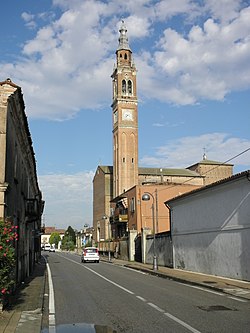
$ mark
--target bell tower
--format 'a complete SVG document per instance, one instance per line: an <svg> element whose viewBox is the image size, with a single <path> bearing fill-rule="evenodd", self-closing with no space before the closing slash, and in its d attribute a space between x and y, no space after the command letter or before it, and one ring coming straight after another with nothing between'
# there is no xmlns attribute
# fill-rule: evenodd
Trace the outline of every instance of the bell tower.
<svg viewBox="0 0 250 333"><path fill-rule="evenodd" d="M123 20L120 29L119 44L116 53L116 64L112 73L113 93L112 111L113 119L113 196L115 197L121 194L138 183L138 122L137 105L138 103L136 89L136 68L132 59L132 52L128 44L127 29Z"/></svg>

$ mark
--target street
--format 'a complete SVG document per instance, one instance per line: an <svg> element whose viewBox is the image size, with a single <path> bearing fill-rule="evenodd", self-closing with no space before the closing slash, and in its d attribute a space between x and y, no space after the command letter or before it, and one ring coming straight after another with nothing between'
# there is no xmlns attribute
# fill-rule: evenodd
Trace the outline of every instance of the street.
<svg viewBox="0 0 250 333"><path fill-rule="evenodd" d="M67 327L67 324L95 324L109 327L118 332L197 332L249 332L250 322L250 302L230 298L225 294L188 285L150 275L137 271L105 262L81 264L79 255L73 254L56 252L45 255L51 274L54 292L54 302L55 310L53 315L51 309L53 298L47 284L46 291L45 310L43 321L43 333L50 332L55 318L56 332L60 333L60 327ZM48 317L49 309L52 316ZM67 332L76 332L72 329Z"/></svg>

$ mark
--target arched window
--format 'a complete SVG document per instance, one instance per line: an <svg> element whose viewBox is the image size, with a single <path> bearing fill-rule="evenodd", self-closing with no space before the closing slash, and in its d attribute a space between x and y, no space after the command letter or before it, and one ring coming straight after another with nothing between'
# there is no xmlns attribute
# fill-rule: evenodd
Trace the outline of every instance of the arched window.
<svg viewBox="0 0 250 333"><path fill-rule="evenodd" d="M124 59L127 60L127 54L125 52Z"/></svg>
<svg viewBox="0 0 250 333"><path fill-rule="evenodd" d="M122 80L122 93L125 94L126 92L126 81L124 80Z"/></svg>
<svg viewBox="0 0 250 333"><path fill-rule="evenodd" d="M128 93L131 94L132 94L132 82L130 79L128 82Z"/></svg>

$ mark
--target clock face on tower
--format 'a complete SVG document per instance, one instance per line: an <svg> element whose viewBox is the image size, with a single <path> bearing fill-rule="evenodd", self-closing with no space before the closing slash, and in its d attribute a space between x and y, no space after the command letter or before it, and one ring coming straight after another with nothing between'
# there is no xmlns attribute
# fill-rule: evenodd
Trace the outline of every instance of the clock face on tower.
<svg viewBox="0 0 250 333"><path fill-rule="evenodd" d="M129 121L133 121L133 114L132 110L127 109L123 109L122 112L122 120Z"/></svg>

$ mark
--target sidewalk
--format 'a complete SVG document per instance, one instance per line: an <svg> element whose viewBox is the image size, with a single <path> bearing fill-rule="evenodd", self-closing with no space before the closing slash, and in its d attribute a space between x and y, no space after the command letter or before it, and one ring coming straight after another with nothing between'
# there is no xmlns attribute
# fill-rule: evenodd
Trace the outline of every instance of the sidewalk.
<svg viewBox="0 0 250 333"><path fill-rule="evenodd" d="M33 273L31 277L29 277L17 292L10 300L10 303L4 311L0 313L0 333L40 333L41 329L42 311L43 305L43 301L45 282L45 277L46 265L45 261L42 257L36 265Z"/></svg>
<svg viewBox="0 0 250 333"><path fill-rule="evenodd" d="M0 314L0 333L40 333L41 329L43 302L46 274L46 265L45 261L42 257L40 261L36 266L32 276L24 284L17 294L13 298L9 307ZM153 270L152 265L126 261L112 258L111 260L111 264L119 265L142 271L146 273L177 281L202 287L210 288L214 290L223 292L233 297L236 297L246 301L250 301L250 282L231 279L202 274L164 267L159 266L157 271ZM101 257L101 260L108 262L108 257Z"/></svg>
<svg viewBox="0 0 250 333"><path fill-rule="evenodd" d="M156 275L160 277L169 279L184 283L195 285L202 287L208 288L225 293L233 297L241 298L250 301L250 282L220 277L218 276L209 275L182 270L159 266L157 271L153 271L153 265L140 263L136 262L132 262L111 258L111 263L113 264L120 265L134 269L142 271L149 274ZM108 257L101 257L101 260L108 262Z"/></svg>

